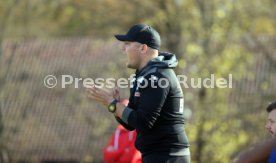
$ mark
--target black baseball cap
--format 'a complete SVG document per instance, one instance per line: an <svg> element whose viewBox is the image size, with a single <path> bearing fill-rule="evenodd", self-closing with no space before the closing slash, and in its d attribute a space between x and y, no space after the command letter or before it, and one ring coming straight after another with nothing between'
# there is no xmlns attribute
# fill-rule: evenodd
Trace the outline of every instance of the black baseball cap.
<svg viewBox="0 0 276 163"><path fill-rule="evenodd" d="M161 45L161 41L159 33L153 28L151 26L143 24L137 24L133 26L132 26L127 33L128 34L122 35L119 34L114 36L121 41L139 42L140 43L145 44L151 48L159 50L159 49Z"/></svg>

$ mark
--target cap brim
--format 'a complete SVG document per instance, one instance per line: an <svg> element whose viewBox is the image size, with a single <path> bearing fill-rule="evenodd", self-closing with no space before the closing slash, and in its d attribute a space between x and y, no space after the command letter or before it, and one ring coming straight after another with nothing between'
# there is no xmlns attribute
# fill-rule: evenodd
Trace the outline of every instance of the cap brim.
<svg viewBox="0 0 276 163"><path fill-rule="evenodd" d="M133 41L133 39L132 39L126 35L115 35L115 38L119 40L120 41Z"/></svg>

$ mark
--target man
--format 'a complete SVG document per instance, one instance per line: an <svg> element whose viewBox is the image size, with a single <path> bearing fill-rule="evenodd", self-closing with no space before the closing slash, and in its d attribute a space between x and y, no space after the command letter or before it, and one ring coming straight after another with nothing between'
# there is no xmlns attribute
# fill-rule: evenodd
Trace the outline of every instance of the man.
<svg viewBox="0 0 276 163"><path fill-rule="evenodd" d="M118 90L111 92L96 86L88 87L88 96L93 99L103 104L108 107L109 111L114 113L115 119L128 130L137 130L137 136L135 144L136 148L142 153L142 163L151 163L156 162L161 163L165 162L176 163L190 163L189 143L184 129L183 104L183 94L175 73L172 69L176 67L178 62L174 54L158 52L161 42L159 33L149 25L137 24L130 28L126 35L114 35L118 40L123 42L123 50L126 54L128 59L127 66L129 68L136 69L135 77L130 92L129 104L126 108L118 102L119 94Z"/></svg>
<svg viewBox="0 0 276 163"><path fill-rule="evenodd" d="M274 139L276 138L276 101L272 103L267 107L268 116L267 125L266 123L266 128ZM271 154L270 153L269 163L275 163L276 161L276 148L274 143L274 148Z"/></svg>
<svg viewBox="0 0 276 163"><path fill-rule="evenodd" d="M272 103L266 108L266 109L268 113L268 118L266 126L265 126L269 133L271 134L272 138L268 140L262 144L256 146L252 149L242 154L241 155L235 163L260 163L269 161L267 162L270 163L276 163L276 101Z"/></svg>

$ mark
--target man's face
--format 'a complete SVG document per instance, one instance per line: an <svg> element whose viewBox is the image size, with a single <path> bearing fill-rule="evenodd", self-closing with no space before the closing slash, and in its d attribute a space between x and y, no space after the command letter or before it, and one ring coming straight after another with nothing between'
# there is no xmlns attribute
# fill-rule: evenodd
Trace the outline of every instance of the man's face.
<svg viewBox="0 0 276 163"><path fill-rule="evenodd" d="M273 109L272 111L268 113L268 117L266 126L265 126L268 131L272 136L272 137L276 137L276 109Z"/></svg>
<svg viewBox="0 0 276 163"><path fill-rule="evenodd" d="M139 43L135 42L126 42L128 41L124 42L123 46L123 50L127 55L127 67L130 68L136 69L139 68L141 61L140 54L139 50L140 52L140 47L141 45Z"/></svg>

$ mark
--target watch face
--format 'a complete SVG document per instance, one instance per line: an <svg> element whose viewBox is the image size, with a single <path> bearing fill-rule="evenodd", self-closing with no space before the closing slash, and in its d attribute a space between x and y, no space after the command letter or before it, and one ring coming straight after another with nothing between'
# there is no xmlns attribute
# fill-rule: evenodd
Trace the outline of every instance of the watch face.
<svg viewBox="0 0 276 163"><path fill-rule="evenodd" d="M111 112L115 112L116 106L113 104L111 104L108 108L109 111Z"/></svg>

